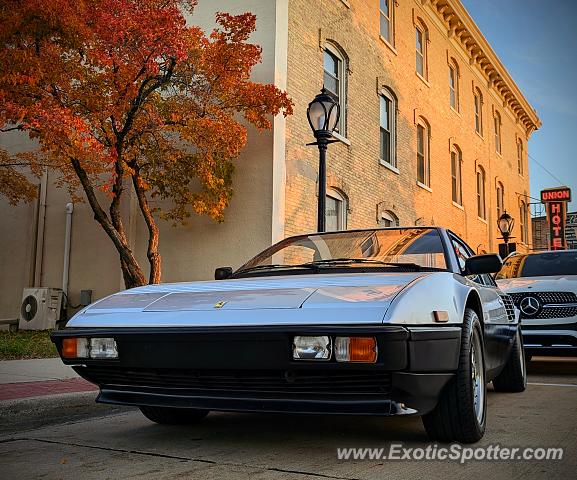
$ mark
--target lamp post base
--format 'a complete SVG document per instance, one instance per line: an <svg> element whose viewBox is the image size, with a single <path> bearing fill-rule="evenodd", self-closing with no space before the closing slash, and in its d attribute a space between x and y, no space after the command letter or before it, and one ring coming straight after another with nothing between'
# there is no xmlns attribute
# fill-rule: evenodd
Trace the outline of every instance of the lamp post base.
<svg viewBox="0 0 577 480"><path fill-rule="evenodd" d="M498 245L499 249L499 254L503 259L505 258L512 253L516 251L516 243L501 243Z"/></svg>

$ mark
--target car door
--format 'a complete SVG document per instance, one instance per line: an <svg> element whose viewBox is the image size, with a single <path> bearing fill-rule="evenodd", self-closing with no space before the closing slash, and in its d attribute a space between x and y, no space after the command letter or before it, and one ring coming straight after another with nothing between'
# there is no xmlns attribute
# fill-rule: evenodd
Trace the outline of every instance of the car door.
<svg viewBox="0 0 577 480"><path fill-rule="evenodd" d="M501 368L508 353L510 344L510 332L509 319L497 285L489 275L477 275L465 277L473 283L480 296L483 310L484 339L485 343L485 361L488 381L492 378ZM457 257L461 271L464 271L465 261L474 254L471 248L459 238L450 233L451 242Z"/></svg>

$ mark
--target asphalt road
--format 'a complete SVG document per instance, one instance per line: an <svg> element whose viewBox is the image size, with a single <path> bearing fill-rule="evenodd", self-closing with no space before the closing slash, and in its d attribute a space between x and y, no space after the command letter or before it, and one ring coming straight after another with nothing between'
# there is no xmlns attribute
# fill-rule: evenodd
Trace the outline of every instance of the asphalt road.
<svg viewBox="0 0 577 480"><path fill-rule="evenodd" d="M392 443L407 448L424 448L430 445L418 418L387 418L300 416L213 413L200 425L188 427L169 427L152 424L136 410L105 407L85 416L76 414L73 421L65 422L65 417L51 425L25 431L0 433L0 477L4 479L52 478L75 479L161 479L165 478L226 479L377 479L394 478L493 479L574 478L577 470L577 359L531 362L528 390L522 394L500 394L490 391L488 397L488 426L485 438L474 446L483 447L498 444L502 447L564 447L563 460L470 461L462 465L455 461L427 460L337 460L337 448L354 447L389 448Z"/></svg>

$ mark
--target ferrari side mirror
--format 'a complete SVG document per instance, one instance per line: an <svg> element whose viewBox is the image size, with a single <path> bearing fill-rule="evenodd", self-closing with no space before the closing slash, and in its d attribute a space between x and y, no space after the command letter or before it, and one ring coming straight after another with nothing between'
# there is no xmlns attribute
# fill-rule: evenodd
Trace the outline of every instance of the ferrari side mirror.
<svg viewBox="0 0 577 480"><path fill-rule="evenodd" d="M500 256L496 254L485 254L483 255L478 255L468 258L465 263L464 276L473 275L497 273L502 269L502 261Z"/></svg>
<svg viewBox="0 0 577 480"><path fill-rule="evenodd" d="M224 280L230 278L232 275L233 271L232 267L219 267L215 269L215 271L214 276L215 280Z"/></svg>

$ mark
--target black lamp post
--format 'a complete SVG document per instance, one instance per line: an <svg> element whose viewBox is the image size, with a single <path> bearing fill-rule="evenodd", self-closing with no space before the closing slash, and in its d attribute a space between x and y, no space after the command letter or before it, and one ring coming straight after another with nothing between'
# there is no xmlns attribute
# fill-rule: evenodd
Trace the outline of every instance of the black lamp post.
<svg viewBox="0 0 577 480"><path fill-rule="evenodd" d="M319 178L318 201L318 232L325 232L326 178L326 155L327 145L336 141L332 137L332 133L338 124L340 113L340 107L336 99L323 87L320 94L317 95L307 108L307 118L314 135L316 141L306 145L317 145L319 150Z"/></svg>
<svg viewBox="0 0 577 480"><path fill-rule="evenodd" d="M497 225L500 232L504 241L504 245L500 249L501 256L506 256L510 253L515 250L516 245L514 244L509 245L509 239L512 238L511 235L514 225L514 218L509 215L505 210L503 214L498 218Z"/></svg>

